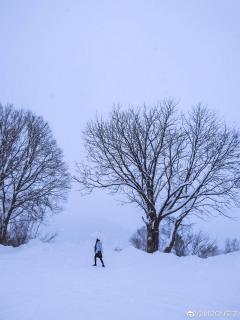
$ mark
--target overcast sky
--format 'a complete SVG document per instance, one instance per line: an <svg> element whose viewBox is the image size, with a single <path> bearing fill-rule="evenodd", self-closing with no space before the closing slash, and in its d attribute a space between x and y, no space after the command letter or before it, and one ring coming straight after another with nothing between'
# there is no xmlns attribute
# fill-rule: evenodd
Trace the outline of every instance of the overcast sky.
<svg viewBox="0 0 240 320"><path fill-rule="evenodd" d="M136 106L145 103L150 106L167 97L175 98L179 103L179 107L184 110L201 101L219 113L228 123L239 127L240 41L240 1L236 0L184 0L180 1L162 0L123 0L119 1L43 0L39 1L25 0L0 0L0 100L1 104L12 103L17 107L28 108L41 115L48 121L72 171L75 162L83 157L81 133L87 121L93 118L96 113L107 115L113 105L119 103L125 107L132 105ZM63 235L76 238L83 233L86 238L95 227L91 227L91 221L96 221L100 229L113 222L117 228L127 235L141 223L140 212L133 207L119 207L113 198L103 193L96 193L89 197L81 198L74 187L64 213L55 220L56 228L60 228ZM222 218L209 220L203 227L221 240L224 236L239 235L240 222L229 222ZM240 210L234 209L233 213L240 216Z"/></svg>

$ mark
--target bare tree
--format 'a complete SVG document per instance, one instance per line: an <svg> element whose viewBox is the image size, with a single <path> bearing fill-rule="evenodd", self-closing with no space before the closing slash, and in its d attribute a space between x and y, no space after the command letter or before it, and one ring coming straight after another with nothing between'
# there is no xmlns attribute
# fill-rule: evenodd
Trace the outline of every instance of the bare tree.
<svg viewBox="0 0 240 320"><path fill-rule="evenodd" d="M236 130L227 128L225 124L217 119L216 115L208 111L205 107L198 105L187 117L183 115L182 127L185 134L186 151L183 170L177 172L178 178L176 179L183 182L189 182L179 192L173 202L183 201L184 205L175 216L175 223L169 245L165 248L165 252L171 252L175 239L178 230L185 218L192 214L199 216L206 215L210 215L215 212L225 216L226 209L233 205L239 206L238 194L239 190L239 181L240 147L239 134ZM183 157L180 161L182 165L182 161Z"/></svg>
<svg viewBox="0 0 240 320"><path fill-rule="evenodd" d="M130 239L130 243L136 248L145 251L147 251L147 231L145 226L144 226L140 228L134 233Z"/></svg>
<svg viewBox="0 0 240 320"><path fill-rule="evenodd" d="M204 107L200 105L195 108L185 116L180 116L173 101L163 101L159 106L151 108L129 109L123 112L119 108L114 109L108 121L98 118L94 121L89 123L84 133L86 149L88 155L87 164L82 163L78 164L75 180L81 184L82 190L90 192L95 188L109 189L111 193L122 193L128 202L137 204L144 212L142 217L147 229L147 252L153 252L159 249L159 223L170 216L176 220L176 230L184 219L191 214L203 215L210 214L213 210L223 215L225 207L237 202L237 193L239 189L239 175L240 153L239 136L236 131L229 129ZM166 246L166 252L171 252L174 241Z"/></svg>
<svg viewBox="0 0 240 320"><path fill-rule="evenodd" d="M237 251L240 251L240 241L236 238L232 238L234 239L226 239L224 253L229 253Z"/></svg>
<svg viewBox="0 0 240 320"><path fill-rule="evenodd" d="M186 238L186 242L188 245L189 254L196 255L202 258L205 258L219 254L219 250L215 240L211 240L208 235L204 234L201 230L199 232L195 234L193 233L189 233Z"/></svg>
<svg viewBox="0 0 240 320"><path fill-rule="evenodd" d="M34 238L34 231L32 230L33 226L33 224L27 223L24 221L20 221L16 223L11 223L7 234L5 239L4 240L3 244L11 245L12 246L16 247L22 244L24 244L26 243L33 238Z"/></svg>
<svg viewBox="0 0 240 320"><path fill-rule="evenodd" d="M29 111L16 110L11 106L4 107L0 104L0 244L9 244L14 243L17 237L17 244L26 241L31 229L31 234L36 233L39 225L45 220L47 213L54 212L60 208L59 201L66 198L66 193L70 185L68 172L63 160L62 152L57 146L56 142L53 137L49 125L40 117L36 116Z"/></svg>
<svg viewBox="0 0 240 320"><path fill-rule="evenodd" d="M178 256L197 255L198 257L205 258L219 254L221 253L216 243L216 240L210 239L209 235L202 231L194 232L192 224L186 223L180 225L176 233L172 252ZM175 222L170 220L170 224L169 222L168 225L172 224L175 226ZM174 226L174 230L176 230L175 228Z"/></svg>

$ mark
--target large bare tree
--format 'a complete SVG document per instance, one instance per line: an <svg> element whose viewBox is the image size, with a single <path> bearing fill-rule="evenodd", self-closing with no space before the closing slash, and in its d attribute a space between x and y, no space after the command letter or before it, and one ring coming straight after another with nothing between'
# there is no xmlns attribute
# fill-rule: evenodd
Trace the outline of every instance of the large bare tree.
<svg viewBox="0 0 240 320"><path fill-rule="evenodd" d="M206 108L200 105L196 107L187 115L181 115L177 110L173 101L163 101L157 107L122 110L118 108L114 109L109 120L97 119L88 124L84 134L87 153L87 163L78 163L76 179L81 185L83 190L91 192L96 188L108 189L113 193L122 193L129 202L134 203L141 207L144 213L142 217L147 229L147 252L153 252L159 249L159 224L166 218L171 218L175 222L170 242L165 251L170 252L174 242L174 235L184 219L191 214L205 215L215 211L223 215L225 207L237 202L237 195L239 188L239 176L240 152L239 135L236 131L229 129L212 113Z"/></svg>
<svg viewBox="0 0 240 320"><path fill-rule="evenodd" d="M33 227L44 221L47 213L54 212L59 209L59 200L65 199L67 190L70 186L69 181L69 175L66 166L63 161L63 156L62 151L58 148L49 126L42 118L35 115L31 111L16 110L11 106L4 107L0 104L0 243L5 244L15 244L17 240L12 238L20 237L24 240Z"/></svg>

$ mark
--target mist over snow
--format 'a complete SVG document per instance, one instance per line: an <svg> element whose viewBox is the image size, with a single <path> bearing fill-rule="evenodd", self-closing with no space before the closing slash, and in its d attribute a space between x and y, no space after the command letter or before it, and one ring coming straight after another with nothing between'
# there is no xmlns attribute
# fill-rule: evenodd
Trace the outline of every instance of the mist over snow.
<svg viewBox="0 0 240 320"><path fill-rule="evenodd" d="M179 101L179 106L183 111L201 101L218 112L229 123L239 127L239 101L238 96L240 76L239 48L240 29L238 13L240 8L239 1L188 1L142 1L92 1L58 0L35 2L28 0L21 1L2 1L0 5L0 47L1 51L0 68L0 103L12 103L17 107L29 108L49 121L58 142L65 153L65 157L73 173L75 162L81 160L84 156L81 133L87 122L97 114L106 116L114 104L120 104L124 107L141 105L145 103L149 106L168 96ZM119 207L114 199L102 192L96 194L91 198L82 198L77 191L77 186L74 186L69 201L65 206L64 215L74 216L74 225L78 224L80 234L82 221L90 214L92 218L110 219L132 231L140 222L138 210L131 206ZM237 236L240 225L239 221L227 221L221 218L216 218L200 224L220 240L226 236ZM60 224L65 218L59 217L57 228L66 228ZM239 210L232 210L235 216L239 216Z"/></svg>

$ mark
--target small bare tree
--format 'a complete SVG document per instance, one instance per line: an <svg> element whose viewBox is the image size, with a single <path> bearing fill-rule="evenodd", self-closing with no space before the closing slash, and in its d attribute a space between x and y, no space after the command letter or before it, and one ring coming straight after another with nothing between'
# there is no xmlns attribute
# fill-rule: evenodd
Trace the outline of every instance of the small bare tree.
<svg viewBox="0 0 240 320"><path fill-rule="evenodd" d="M53 137L49 125L40 117L36 116L29 111L16 110L11 106L4 107L0 104L0 243L18 245L27 241L28 237L36 233L38 226L45 220L47 212L54 212L59 209L59 200L66 199L66 193L70 185L69 175L66 166L63 161L62 151L57 146L56 142Z"/></svg>
<svg viewBox="0 0 240 320"><path fill-rule="evenodd" d="M193 233L188 234L187 238L186 236L187 241L185 241L189 244L188 247L189 253L193 255L196 255L202 258L205 258L219 254L219 250L215 240L211 240L209 236L205 234L201 231L195 234Z"/></svg>
<svg viewBox="0 0 240 320"><path fill-rule="evenodd" d="M224 254L229 253L237 251L240 251L240 242L237 238L229 239L230 238L226 239L225 244Z"/></svg>
<svg viewBox="0 0 240 320"><path fill-rule="evenodd" d="M130 239L130 243L136 248L145 251L147 251L147 231L145 226L144 226L140 228L134 233Z"/></svg>
<svg viewBox="0 0 240 320"><path fill-rule="evenodd" d="M221 253L217 245L215 240L210 238L208 234L207 234L202 231L194 232L192 225L186 223L180 225L175 236L175 239L172 252L173 252L178 256L197 255L198 257L205 258L219 254ZM173 228L175 231L175 222L168 218L168 225L170 230L172 229L172 225L174 226ZM169 233L166 235L169 236Z"/></svg>
<svg viewBox="0 0 240 320"><path fill-rule="evenodd" d="M147 109L146 107L135 110L131 108L125 111L114 109L108 122L98 118L94 121L89 123L84 133L86 149L88 154L87 163L78 164L75 180L81 184L83 191L91 192L94 188L108 189L113 193L122 193L128 202L137 204L144 212L142 217L147 229L147 252L153 252L159 249L159 223L169 217L175 218L176 230L172 234L174 238L183 220L191 214L204 215L209 214L214 210L223 215L225 207L237 202L237 195L239 188L239 177L240 151L239 136L236 131L229 129L204 107L200 105L195 108L185 116L179 114L173 101L163 101L159 106ZM175 241L171 236L170 242L164 252L171 252Z"/></svg>

